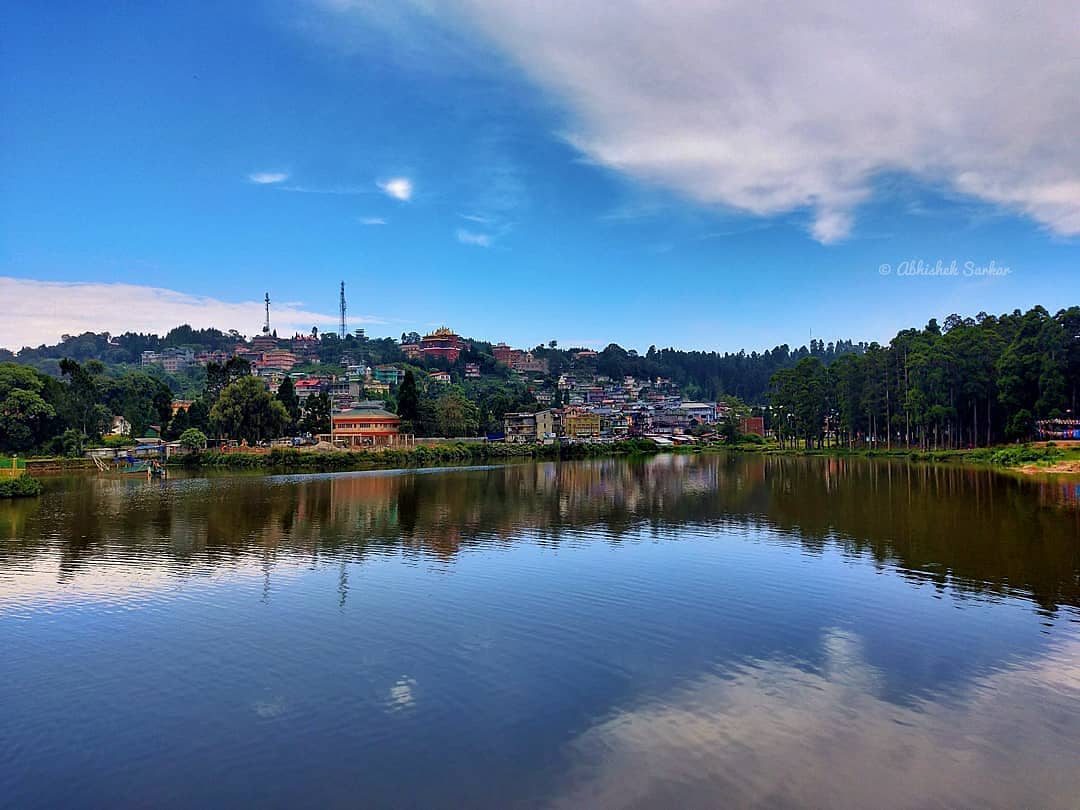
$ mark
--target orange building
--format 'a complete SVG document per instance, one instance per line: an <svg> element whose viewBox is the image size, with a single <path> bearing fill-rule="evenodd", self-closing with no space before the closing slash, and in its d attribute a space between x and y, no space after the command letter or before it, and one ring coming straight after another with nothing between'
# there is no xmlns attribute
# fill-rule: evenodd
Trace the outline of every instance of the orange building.
<svg viewBox="0 0 1080 810"><path fill-rule="evenodd" d="M318 436L320 440L329 441L338 446L350 449L355 448L388 447L409 446L412 442L412 436L399 434L400 418L382 408L380 402L362 402L357 407L332 414L333 433Z"/></svg>

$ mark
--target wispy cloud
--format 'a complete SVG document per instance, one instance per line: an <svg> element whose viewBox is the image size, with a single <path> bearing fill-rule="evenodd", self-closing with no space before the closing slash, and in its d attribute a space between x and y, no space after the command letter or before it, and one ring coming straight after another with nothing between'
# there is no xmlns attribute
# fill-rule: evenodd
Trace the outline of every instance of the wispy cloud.
<svg viewBox="0 0 1080 810"><path fill-rule="evenodd" d="M489 234L476 232L461 228L456 231L456 237L459 242L466 245L482 247L486 248L491 246L493 242L493 237Z"/></svg>
<svg viewBox="0 0 1080 810"><path fill-rule="evenodd" d="M764 217L807 212L812 237L828 244L850 235L858 207L875 195L880 175L898 172L1028 216L1058 235L1080 235L1080 110L1074 89L1080 85L1080 5L1073 0L1045 0L1017 15L1009 4L960 0L956 3L897 2L884 6L851 0L792 6L782 0L733 0L727 3L685 2L674 12L666 4L585 2L554 4L475 0L460 5L431 0L414 0L412 6L433 16L445 8L448 17L482 32L571 113L564 138L594 163L710 206L722 206Z"/></svg>
<svg viewBox="0 0 1080 810"><path fill-rule="evenodd" d="M384 193L393 198L402 201L409 201L413 194L413 184L408 178L400 177L396 177L385 181L381 181L376 184Z"/></svg>
<svg viewBox="0 0 1080 810"><path fill-rule="evenodd" d="M275 184L280 183L288 179L289 175L282 172L256 172L248 175L248 180L253 183L258 184Z"/></svg>
<svg viewBox="0 0 1080 810"><path fill-rule="evenodd" d="M474 214L459 213L459 217L465 220L479 224L488 225L493 224L495 218Z"/></svg>
<svg viewBox="0 0 1080 810"><path fill-rule="evenodd" d="M379 226L387 224L387 220L381 217L376 217L373 216L369 217L360 217L359 221L362 225L369 226Z"/></svg>
<svg viewBox="0 0 1080 810"><path fill-rule="evenodd" d="M28 345L57 342L63 334L80 334L86 331L120 333L131 331L163 334L174 326L186 323L196 328L236 329L242 333L251 334L257 332L264 318L262 301L232 302L165 289L137 285L87 282L56 282L0 277L0 299L5 303L5 316L0 319L0 346L15 350ZM271 303L271 324L279 333L306 332L313 326L334 326L339 316L312 310L297 302ZM350 316L350 323L384 324L384 319L372 316ZM326 290L326 300L336 301L336 287Z"/></svg>
<svg viewBox="0 0 1080 810"><path fill-rule="evenodd" d="M309 194L338 195L355 195L371 194L375 193L369 187L343 186L317 186L295 185L277 186L277 188L282 191Z"/></svg>

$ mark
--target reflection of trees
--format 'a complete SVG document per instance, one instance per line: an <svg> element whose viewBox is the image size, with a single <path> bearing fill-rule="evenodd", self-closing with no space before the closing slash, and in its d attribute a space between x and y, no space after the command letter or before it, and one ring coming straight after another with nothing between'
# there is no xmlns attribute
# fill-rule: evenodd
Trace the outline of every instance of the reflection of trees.
<svg viewBox="0 0 1080 810"><path fill-rule="evenodd" d="M82 564L109 556L136 565L199 568L254 561L269 565L279 555L356 560L367 554L401 550L448 558L467 548L529 539L546 545L597 533L613 541L644 531L677 540L679 529L734 526L776 530L814 550L835 542L854 555L868 553L881 562L895 563L906 574L964 591L1027 591L1042 605L1079 604L1080 512L1068 486L1001 476L988 471L860 460L679 455L632 461L615 459L559 464L530 464L433 472L369 473L281 478L239 476L171 481L166 485L119 479L78 479L34 505L0 505L0 564L49 549L61 555L61 576L72 576Z"/></svg>

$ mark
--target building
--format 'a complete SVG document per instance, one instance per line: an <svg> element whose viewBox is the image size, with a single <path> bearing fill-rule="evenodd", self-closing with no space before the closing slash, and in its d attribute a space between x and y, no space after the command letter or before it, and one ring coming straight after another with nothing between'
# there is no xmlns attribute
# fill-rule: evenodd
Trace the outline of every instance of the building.
<svg viewBox="0 0 1080 810"><path fill-rule="evenodd" d="M330 383L329 390L330 397L336 402L345 402L354 400L358 398L360 388L359 381L355 380L350 381L346 378L340 377L335 379Z"/></svg>
<svg viewBox="0 0 1080 810"><path fill-rule="evenodd" d="M406 343L401 344L400 348L404 355L410 360L418 358L421 354L421 347L419 343Z"/></svg>
<svg viewBox="0 0 1080 810"><path fill-rule="evenodd" d="M537 415L533 413L506 413L503 418L505 441L512 443L534 443L537 439Z"/></svg>
<svg viewBox="0 0 1080 810"><path fill-rule="evenodd" d="M559 410L546 409L536 413L536 440L542 443L552 443L560 434L562 430L562 414Z"/></svg>
<svg viewBox="0 0 1080 810"><path fill-rule="evenodd" d="M389 395L392 387L387 383L381 382L377 380L368 380L363 383L363 390L365 395L384 396Z"/></svg>
<svg viewBox="0 0 1080 810"><path fill-rule="evenodd" d="M195 364L195 355L193 350L188 348L170 348L161 353L161 363L167 373L174 374Z"/></svg>
<svg viewBox="0 0 1080 810"><path fill-rule="evenodd" d="M332 442L336 446L349 449L356 448L374 448L407 446L412 443L412 436L399 434L400 420L396 415L384 410L382 402L359 402L356 407L332 414L333 433L317 436L320 440Z"/></svg>
<svg viewBox="0 0 1080 810"><path fill-rule="evenodd" d="M429 379L434 382L442 384L449 384L451 381L451 377L450 373L446 371L437 370L429 373Z"/></svg>
<svg viewBox="0 0 1080 810"><path fill-rule="evenodd" d="M131 425L126 418L121 415L117 415L112 417L109 431L109 435L114 436L130 436L131 432Z"/></svg>
<svg viewBox="0 0 1080 810"><path fill-rule="evenodd" d="M404 377L404 372L396 367L391 365L379 365L373 371L373 376L376 381L393 386L400 384Z"/></svg>
<svg viewBox="0 0 1080 810"><path fill-rule="evenodd" d="M600 429L601 435L619 438L629 435L631 428L631 419L628 414L608 408L597 409L597 414L600 418Z"/></svg>
<svg viewBox="0 0 1080 810"><path fill-rule="evenodd" d="M273 351L278 347L278 338L271 334L262 334L251 339L250 343L252 350L261 353Z"/></svg>
<svg viewBox="0 0 1080 810"><path fill-rule="evenodd" d="M309 396L318 394L321 392L323 385L322 381L315 379L302 379L294 381L294 389L297 396L301 402L305 402Z"/></svg>
<svg viewBox="0 0 1080 810"><path fill-rule="evenodd" d="M741 432L744 434L753 434L764 437L764 421L762 416L748 416L743 419L741 425Z"/></svg>
<svg viewBox="0 0 1080 810"><path fill-rule="evenodd" d="M214 351L206 351L198 352L195 356L195 363L201 366L205 366L212 362L224 365L233 356L225 351L216 350Z"/></svg>
<svg viewBox="0 0 1080 810"><path fill-rule="evenodd" d="M564 413L562 420L563 436L574 439L593 438L600 436L600 414L582 410L570 410Z"/></svg>
<svg viewBox="0 0 1080 810"><path fill-rule="evenodd" d="M511 361L511 356L513 351L505 342L501 342L494 345L492 349L493 356L497 362L507 366L509 366Z"/></svg>
<svg viewBox="0 0 1080 810"><path fill-rule="evenodd" d="M273 368L279 369L283 371L289 371L297 364L298 360L297 356L293 352L285 350L276 349L262 354L261 360L257 363L260 367Z"/></svg>
<svg viewBox="0 0 1080 810"><path fill-rule="evenodd" d="M423 337L420 342L420 353L423 358L428 359L434 358L443 359L450 363L455 363L467 344L462 338L447 327L441 327L430 334Z"/></svg>
<svg viewBox="0 0 1080 810"><path fill-rule="evenodd" d="M466 379L481 379L481 374L480 367L478 363L466 363L464 375Z"/></svg>
<svg viewBox="0 0 1080 810"><path fill-rule="evenodd" d="M549 367L548 360L534 357L531 352L515 351L512 355L510 363L511 368L515 371L523 373L538 373L547 374Z"/></svg>
<svg viewBox="0 0 1080 810"><path fill-rule="evenodd" d="M717 410L716 405L712 403L694 402L683 402L679 407L680 411L686 415L688 421L693 420L701 423L712 424L716 422L717 416Z"/></svg>

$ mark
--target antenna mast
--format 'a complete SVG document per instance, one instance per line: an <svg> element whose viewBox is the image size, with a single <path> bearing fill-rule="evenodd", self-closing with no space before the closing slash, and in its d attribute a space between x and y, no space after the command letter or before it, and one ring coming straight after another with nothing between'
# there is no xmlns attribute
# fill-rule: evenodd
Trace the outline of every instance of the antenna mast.
<svg viewBox="0 0 1080 810"><path fill-rule="evenodd" d="M265 322L262 331L265 335L270 333L270 318L269 311L270 301L268 292L265 292Z"/></svg>
<svg viewBox="0 0 1080 810"><path fill-rule="evenodd" d="M343 341L347 334L346 311L345 282L341 280L340 289L340 314L339 337Z"/></svg>

